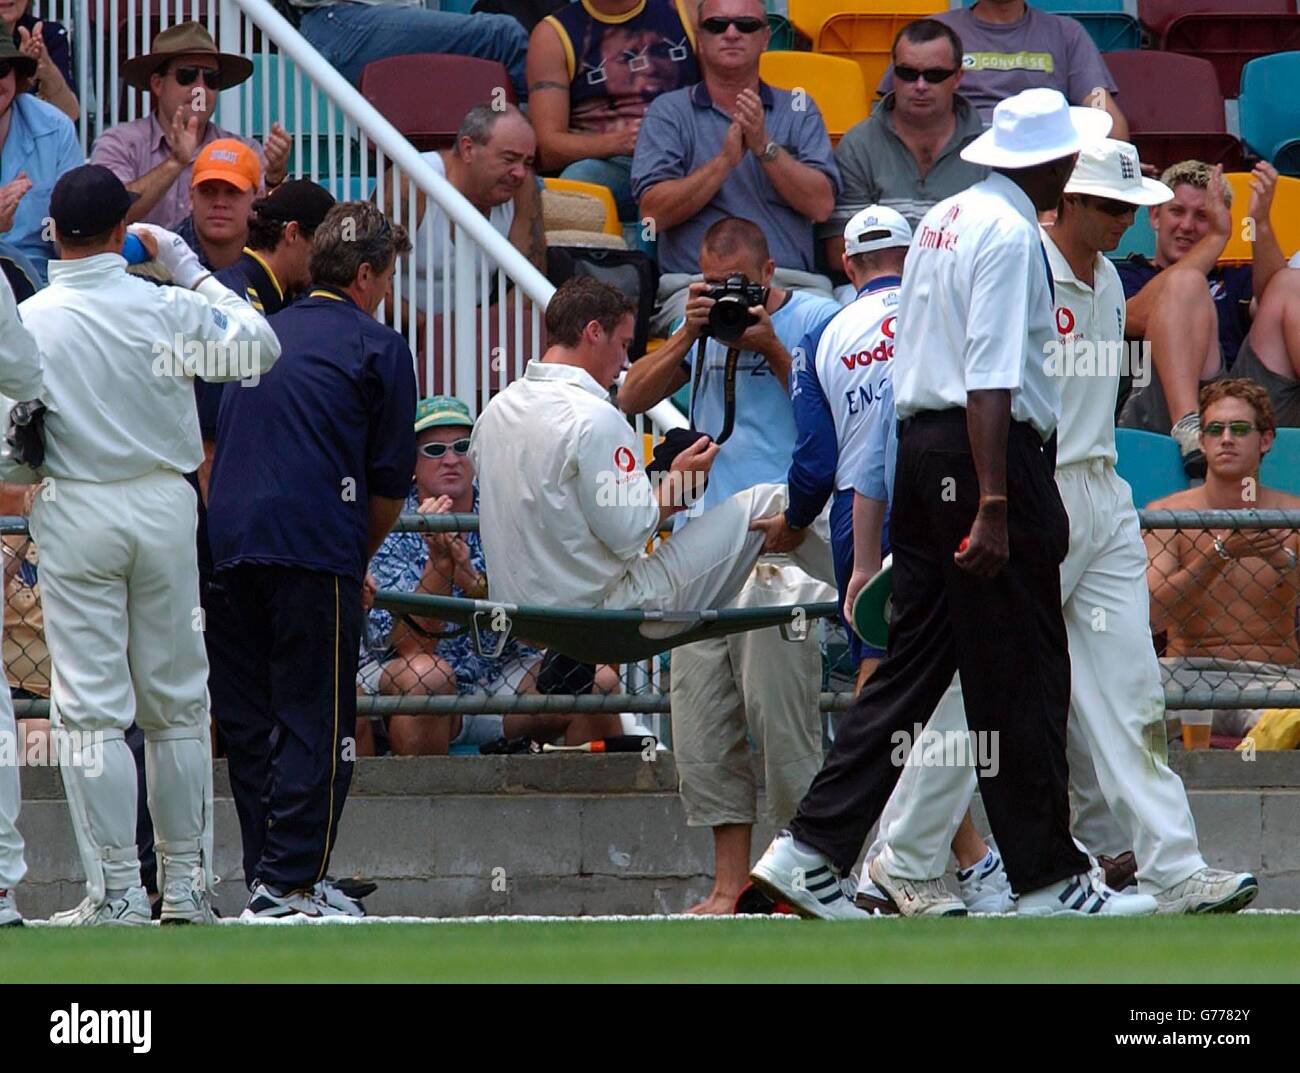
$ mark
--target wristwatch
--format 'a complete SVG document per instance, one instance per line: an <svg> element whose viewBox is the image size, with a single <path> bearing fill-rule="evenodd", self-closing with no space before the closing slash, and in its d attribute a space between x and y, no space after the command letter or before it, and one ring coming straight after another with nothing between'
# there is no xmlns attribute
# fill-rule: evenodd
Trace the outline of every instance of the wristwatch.
<svg viewBox="0 0 1300 1073"><path fill-rule="evenodd" d="M769 163L773 161L782 149L782 147L776 140L769 140L759 158L762 163Z"/></svg>

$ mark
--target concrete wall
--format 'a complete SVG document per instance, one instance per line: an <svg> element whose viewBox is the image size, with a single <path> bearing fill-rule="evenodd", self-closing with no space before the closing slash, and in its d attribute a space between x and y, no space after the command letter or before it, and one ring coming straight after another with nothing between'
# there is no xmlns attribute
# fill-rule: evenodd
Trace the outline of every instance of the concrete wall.
<svg viewBox="0 0 1300 1073"><path fill-rule="evenodd" d="M712 846L709 832L685 827L671 755L661 754L653 764L635 756L585 756L372 759L359 762L331 870L336 875L362 874L381 883L367 905L377 915L559 914L654 913L681 911L711 887ZM1251 764L1233 753L1175 754L1173 763L1188 785L1203 852L1212 866L1254 870L1262 882L1260 907L1300 908L1300 753L1262 754ZM38 918L76 903L82 895L79 863L58 773L47 768L23 771L24 803L20 827L27 841L28 878L18 891L23 912ZM217 902L224 913L238 913L246 896L242 883L238 829L223 761L217 768ZM771 838L772 826L761 823L754 837L755 857Z"/></svg>

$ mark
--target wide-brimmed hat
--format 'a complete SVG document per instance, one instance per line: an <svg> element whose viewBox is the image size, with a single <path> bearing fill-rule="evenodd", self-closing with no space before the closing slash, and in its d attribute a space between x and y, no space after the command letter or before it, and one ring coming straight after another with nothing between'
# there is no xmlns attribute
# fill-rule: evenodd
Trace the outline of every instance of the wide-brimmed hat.
<svg viewBox="0 0 1300 1073"><path fill-rule="evenodd" d="M991 127L961 151L961 158L969 162L994 168L1027 168L1072 155L1106 137L1114 123L1108 112L1096 108L1072 107L1058 90L1034 87L999 102L995 107Z"/></svg>
<svg viewBox="0 0 1300 1073"><path fill-rule="evenodd" d="M253 63L243 56L219 52L206 28L198 22L188 21L168 28L156 34L149 52L126 61L121 68L122 77L128 86L148 91L150 76L170 60L179 56L206 54L217 59L223 89L243 83L253 72Z"/></svg>
<svg viewBox="0 0 1300 1073"><path fill-rule="evenodd" d="M1135 146L1127 142L1106 138L1082 151L1063 192L1101 197L1140 206L1156 205L1172 200L1175 193L1164 183L1143 177L1138 152Z"/></svg>
<svg viewBox="0 0 1300 1073"><path fill-rule="evenodd" d="M34 58L22 53L7 34L0 32L0 61L10 61L15 69L29 78L34 76L37 66L37 62Z"/></svg>

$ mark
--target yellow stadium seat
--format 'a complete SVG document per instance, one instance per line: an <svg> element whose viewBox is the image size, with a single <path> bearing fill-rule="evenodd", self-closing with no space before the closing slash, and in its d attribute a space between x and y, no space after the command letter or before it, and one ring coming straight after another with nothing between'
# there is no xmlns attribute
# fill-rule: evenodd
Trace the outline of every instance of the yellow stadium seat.
<svg viewBox="0 0 1300 1073"><path fill-rule="evenodd" d="M612 192L605 186L587 182L557 178L544 178L543 181L546 188L559 192L584 194L598 199L605 208L604 233L622 237L623 233L619 218L616 204Z"/></svg>
<svg viewBox="0 0 1300 1073"><path fill-rule="evenodd" d="M881 79L890 66L892 45L897 32L917 17L912 14L871 14L850 13L831 15L821 26L815 41L815 51L821 54L849 59L861 66L869 100L874 98Z"/></svg>
<svg viewBox="0 0 1300 1073"><path fill-rule="evenodd" d="M1271 224L1284 256L1289 257L1300 250L1300 179L1282 176L1278 180L1270 215ZM1232 218L1234 226L1219 263L1248 264L1252 259L1253 233L1245 221L1251 193L1249 172L1234 172L1224 174L1233 192Z"/></svg>
<svg viewBox="0 0 1300 1073"><path fill-rule="evenodd" d="M818 33L824 23L837 13L861 13L886 16L903 16L901 24L948 9L951 5L945 0L788 0L788 16L791 23L812 42L816 42Z"/></svg>
<svg viewBox="0 0 1300 1073"><path fill-rule="evenodd" d="M869 110L866 86L859 65L841 58L805 52L769 52L760 56L760 78L773 86L795 92L802 90L815 102L821 113L832 142L836 143L847 130L867 116Z"/></svg>

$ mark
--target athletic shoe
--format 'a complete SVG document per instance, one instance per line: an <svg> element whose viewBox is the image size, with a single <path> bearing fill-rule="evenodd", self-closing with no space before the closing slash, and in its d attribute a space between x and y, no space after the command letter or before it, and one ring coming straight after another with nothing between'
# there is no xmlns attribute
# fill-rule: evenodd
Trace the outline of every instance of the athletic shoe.
<svg viewBox="0 0 1300 1073"><path fill-rule="evenodd" d="M1048 916L1145 916L1155 913L1157 906L1154 897L1138 893L1121 895L1105 885L1100 867L1019 896L1017 910L1018 915L1039 917Z"/></svg>
<svg viewBox="0 0 1300 1073"><path fill-rule="evenodd" d="M1179 447L1185 472L1189 478L1205 478L1207 463L1199 441L1201 432L1199 413L1191 412L1182 417L1172 426L1170 434Z"/></svg>
<svg viewBox="0 0 1300 1073"><path fill-rule="evenodd" d="M11 890L3 888L0 892L0 927L17 926L23 926L23 919L17 907Z"/></svg>
<svg viewBox="0 0 1300 1073"><path fill-rule="evenodd" d="M1004 914L1015 910L1015 900L1000 855L991 849L984 859L968 869L959 869L956 873L960 899L970 913Z"/></svg>
<svg viewBox="0 0 1300 1073"><path fill-rule="evenodd" d="M1118 892L1132 886L1136 886L1136 873L1137 867L1135 857L1132 851L1126 851L1113 858L1098 854L1097 860L1104 872L1106 885Z"/></svg>
<svg viewBox="0 0 1300 1073"><path fill-rule="evenodd" d="M378 886L375 882L354 877L335 878L326 876L323 882L333 885L345 896L355 901L360 901L377 891Z"/></svg>
<svg viewBox="0 0 1300 1073"><path fill-rule="evenodd" d="M320 894L320 884L305 889L280 893L263 882L256 882L253 888L248 902L239 919L280 918L300 916L319 918L357 916L355 912L333 906Z"/></svg>
<svg viewBox="0 0 1300 1073"><path fill-rule="evenodd" d="M1205 867L1192 874L1189 878L1157 894L1155 898L1160 914L1200 914L1237 912L1251 903L1258 894L1259 884L1251 873L1234 873Z"/></svg>
<svg viewBox="0 0 1300 1073"><path fill-rule="evenodd" d="M121 896L96 903L88 897L73 909L53 914L48 923L53 926L136 926L152 924L148 896L143 886L135 886Z"/></svg>
<svg viewBox="0 0 1300 1073"><path fill-rule="evenodd" d="M366 913L365 909L359 898L352 897L345 893L342 887L334 881L327 879L316 885L315 892L318 897L332 907L339 910L345 915L355 917L364 917Z"/></svg>
<svg viewBox="0 0 1300 1073"><path fill-rule="evenodd" d="M769 846L750 874L752 883L776 902L784 902L799 915L807 919L848 920L868 919L869 915L856 908L843 889L841 874L824 855L814 850L799 848L789 831L781 831Z"/></svg>
<svg viewBox="0 0 1300 1073"><path fill-rule="evenodd" d="M201 869L195 868L195 875L168 880L161 901L160 921L162 925L215 924L218 918L211 905L210 896L205 888Z"/></svg>
<svg viewBox="0 0 1300 1073"><path fill-rule="evenodd" d="M873 915L899 915L899 910L884 892L869 879L858 887L854 900L855 905L860 909Z"/></svg>
<svg viewBox="0 0 1300 1073"><path fill-rule="evenodd" d="M887 872L880 856L870 862L868 870L869 880L893 902L901 915L910 917L937 916L967 916L966 906L949 892L942 878L918 880L897 876Z"/></svg>

